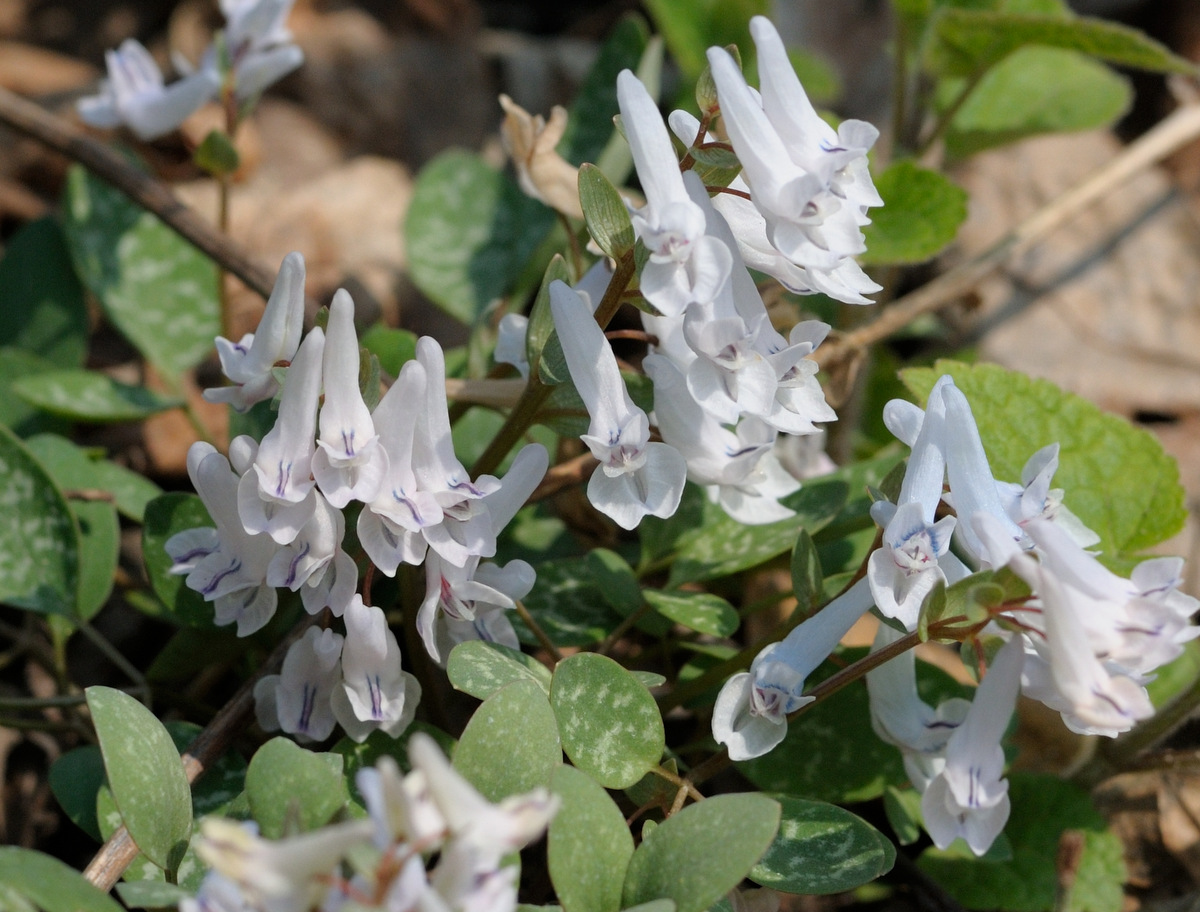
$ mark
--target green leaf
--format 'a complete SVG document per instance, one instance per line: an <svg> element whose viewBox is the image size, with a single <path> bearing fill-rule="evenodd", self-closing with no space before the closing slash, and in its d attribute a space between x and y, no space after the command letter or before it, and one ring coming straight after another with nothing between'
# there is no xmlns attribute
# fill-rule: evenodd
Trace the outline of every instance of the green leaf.
<svg viewBox="0 0 1200 912"><path fill-rule="evenodd" d="M89 744L71 750L59 757L51 766L48 775L49 784L57 800L69 819L99 843L101 836L96 815L96 798L98 790L104 782L104 769L103 760L99 747Z"/></svg>
<svg viewBox="0 0 1200 912"><path fill-rule="evenodd" d="M606 603L623 616L627 616L642 606L643 600L643 593L634 571L624 559L614 551L602 547L590 550L585 557L587 568Z"/></svg>
<svg viewBox="0 0 1200 912"><path fill-rule="evenodd" d="M170 574L172 562L165 549L165 542L175 534L189 529L215 526L199 496L171 491L151 501L146 508L142 542L143 562L152 587L174 621L185 626L211 628L214 624L213 607L205 601L202 595L186 586L184 576Z"/></svg>
<svg viewBox="0 0 1200 912"><path fill-rule="evenodd" d="M525 793L538 786L547 786L554 771L563 761L558 729L546 695L540 684L531 680L517 680L498 690L477 709L463 732L453 756L453 766L461 773L489 800L498 801L507 796Z"/></svg>
<svg viewBox="0 0 1200 912"><path fill-rule="evenodd" d="M550 698L565 752L573 764L607 788L624 788L634 784L661 759L665 741L663 723L656 702L643 685L612 659L592 653L581 653L562 660L554 670Z"/></svg>
<svg viewBox="0 0 1200 912"><path fill-rule="evenodd" d="M1182 528L1186 516L1185 497L1176 464L1153 435L1048 382L990 364L971 365L952 361L939 361L931 368L910 368L900 373L912 393L924 399L940 375L950 374L971 405L993 473L998 480L1016 482L1027 459L1041 447L1056 442L1060 444L1060 462L1053 484L1064 489L1064 502L1086 525L1098 534L1106 557L1127 558L1172 536Z"/></svg>
<svg viewBox="0 0 1200 912"><path fill-rule="evenodd" d="M813 613L820 607L823 585L823 575L819 555L807 530L802 529L799 533L793 550L791 562L791 577L794 594L798 604L798 609L807 615Z"/></svg>
<svg viewBox="0 0 1200 912"><path fill-rule="evenodd" d="M82 166L73 166L67 178L65 232L73 263L86 285L99 299L108 318L154 365L173 378L183 374L213 352L213 340L221 330L215 265L201 252L117 190L88 173Z"/></svg>
<svg viewBox="0 0 1200 912"><path fill-rule="evenodd" d="M163 493L159 486L138 473L88 452L65 438L55 434L39 434L25 440L25 445L62 488L102 490L112 494L116 508L124 516L139 523L143 522L146 504Z"/></svg>
<svg viewBox="0 0 1200 912"><path fill-rule="evenodd" d="M912 788L900 788L890 784L883 796L884 809L889 824L892 828L900 845L909 845L915 843L920 837L923 817L921 811L921 793Z"/></svg>
<svg viewBox="0 0 1200 912"><path fill-rule="evenodd" d="M76 614L83 619L90 619L106 604L114 586L114 576L118 563L120 543L120 527L116 509L112 504L101 501L72 501L70 505L80 532L80 542Z"/></svg>
<svg viewBox="0 0 1200 912"><path fill-rule="evenodd" d="M599 642L620 623L622 617L609 607L591 575L585 558L568 558L543 562L537 569L537 581L524 603L531 615L557 646L581 646ZM522 642L535 646L538 641L519 618L513 618L514 626Z"/></svg>
<svg viewBox="0 0 1200 912"><path fill-rule="evenodd" d="M509 683L519 680L532 680L549 696L551 673L547 668L531 656L497 643L477 640L457 644L451 652L447 664L447 674L452 686L483 701Z"/></svg>
<svg viewBox="0 0 1200 912"><path fill-rule="evenodd" d="M920 167L910 161L900 161L891 166L875 179L876 187L884 201L884 206L871 210L872 223L864 228L867 250L859 259L864 264L913 264L931 259L952 242L967 213L967 194L948 178L934 171Z"/></svg>
<svg viewBox="0 0 1200 912"><path fill-rule="evenodd" d="M771 844L779 825L780 805L760 793L718 795L692 805L665 820L645 836L630 862L623 893L625 907L666 897L675 901L678 912L702 912L736 886L742 880Z"/></svg>
<svg viewBox="0 0 1200 912"><path fill-rule="evenodd" d="M629 213L617 190L596 165L585 164L580 168L578 181L580 200L588 230L598 246L610 257L618 259L633 248L635 239Z"/></svg>
<svg viewBox="0 0 1200 912"><path fill-rule="evenodd" d="M229 175L239 168L239 155L231 137L222 130L211 129L193 153L193 160L198 167L214 176Z"/></svg>
<svg viewBox="0 0 1200 912"><path fill-rule="evenodd" d="M705 49L714 45L723 46L736 43L744 54L753 52L748 26L751 17L768 13L768 3L763 0L650 0L646 6L689 85L696 81L706 65Z"/></svg>
<svg viewBox="0 0 1200 912"><path fill-rule="evenodd" d="M7 428L0 428L0 542L0 602L44 613L70 614L75 607L78 587L79 535L68 506L49 475Z"/></svg>
<svg viewBox="0 0 1200 912"><path fill-rule="evenodd" d="M13 390L29 403L54 415L81 422L104 423L127 421L139 421L156 413L181 406L182 399L164 397L145 388L121 383L102 373L82 370L44 372L18 379L11 384Z"/></svg>
<svg viewBox="0 0 1200 912"><path fill-rule="evenodd" d="M681 535L677 544L677 558L671 569L668 585L673 588L687 582L700 581L723 577L762 563L791 550L801 528L815 532L834 519L845 505L850 490L845 469L806 483L799 491L782 499L781 503L795 511L795 516L766 525L745 525L731 518L717 505L705 500L699 527Z"/></svg>
<svg viewBox="0 0 1200 912"><path fill-rule="evenodd" d="M1136 29L1098 18L947 9L937 19L936 32L939 43L934 51L933 66L943 74L967 76L998 62L1009 54L1026 45L1039 45L1073 50L1121 66L1167 73L1196 74L1196 66Z"/></svg>
<svg viewBox="0 0 1200 912"><path fill-rule="evenodd" d="M551 789L563 802L549 826L547 853L549 874L564 912L619 912L627 866L634 851L633 839L622 812L605 790L586 774L565 764L556 770L551 781Z"/></svg>
<svg viewBox="0 0 1200 912"><path fill-rule="evenodd" d="M659 613L675 622L695 631L717 637L728 637L738 628L740 620L736 610L724 599L708 593L679 591L664 592L646 589L644 593L646 601Z"/></svg>
<svg viewBox="0 0 1200 912"><path fill-rule="evenodd" d="M116 886L116 890L122 901L129 908L160 909L177 907L183 899L192 896L189 892L178 885L164 882L146 880L121 883Z"/></svg>
<svg viewBox="0 0 1200 912"><path fill-rule="evenodd" d="M839 803L867 801L881 796L889 785L900 785L908 780L898 751L878 738L869 724L858 724L848 720L869 720L869 704L865 685L858 681L841 689L788 724L787 736L777 747L764 756L736 764L738 769L762 791L801 795L811 799ZM960 685L940 670L924 662L917 661L918 690L924 700L934 706L951 697L970 697L975 689ZM867 654L865 650L841 650L838 664L826 662L806 681L807 690L842 666Z"/></svg>
<svg viewBox="0 0 1200 912"><path fill-rule="evenodd" d="M629 15L620 19L609 34L570 107L567 127L558 145L558 151L566 160L577 165L587 162L599 162L614 132L613 119L617 114L616 77L622 69L636 70L647 46L649 36L646 24L640 16ZM611 175L613 180L621 180L624 175Z"/></svg>
<svg viewBox="0 0 1200 912"><path fill-rule="evenodd" d="M22 848L8 846L0 848L0 885L31 901L43 912L122 912L122 906L66 864L42 853ZM8 898L0 895L0 900Z"/></svg>
<svg viewBox="0 0 1200 912"><path fill-rule="evenodd" d="M568 379L565 368L565 358L554 334L553 316L550 309L549 286L555 279L570 283L571 275L562 254L555 254L548 264L533 306L530 311L526 337L526 359L530 366L531 376L535 373L545 382L556 383ZM556 376L550 377L542 371L542 364L546 358L558 365Z"/></svg>
<svg viewBox="0 0 1200 912"><path fill-rule="evenodd" d="M989 71L971 93L954 118L945 138L947 153L953 158L961 158L1038 133L1088 130L1110 125L1131 107L1133 93L1131 81L1079 52L1052 48L1028 47L1016 51Z"/></svg>
<svg viewBox="0 0 1200 912"><path fill-rule="evenodd" d="M782 892L801 894L829 894L848 891L871 881L890 870L895 861L895 848L883 834L854 814L835 805L788 796L776 796L782 807L782 816L777 836L761 860L747 876L756 883Z"/></svg>
<svg viewBox="0 0 1200 912"><path fill-rule="evenodd" d="M10 239L0 265L0 337L8 345L33 353L60 368L78 368L86 360L88 340L88 317L82 289L74 271L61 230L52 218L46 217L27 224Z"/></svg>
<svg viewBox="0 0 1200 912"><path fill-rule="evenodd" d="M404 363L416 357L417 335L409 330L391 328L383 323L377 323L366 331L360 338L360 345L378 358L381 369L394 378L398 377Z"/></svg>
<svg viewBox="0 0 1200 912"><path fill-rule="evenodd" d="M525 196L509 178L488 166L479 156L461 151L448 151L431 161L420 171L406 220L405 230L411 277L416 285L442 309L465 324L472 325L491 301L506 293L555 221L553 211L539 202Z"/></svg>
<svg viewBox="0 0 1200 912"><path fill-rule="evenodd" d="M1009 792L1012 809L1005 831L1012 848L1012 860L1002 862L965 857L951 850L927 849L917 863L955 899L967 907L1032 912L1055 908L1056 852L1062 831L1081 830L1084 834L1084 848L1069 906L1070 912L1118 912L1122 908L1125 873L1120 839L1106 829L1104 818L1095 810L1086 791L1055 776L1013 773L1009 777Z"/></svg>
<svg viewBox="0 0 1200 912"><path fill-rule="evenodd" d="M141 852L166 871L174 871L187 847L192 825L192 806L190 790L178 752L165 728L151 712L133 697L112 688L93 686L85 691L103 756L108 780L112 793L131 838Z"/></svg>
<svg viewBox="0 0 1200 912"><path fill-rule="evenodd" d="M343 757L334 753L317 753L304 749L285 737L279 736L272 739L259 748L251 760L245 776L245 788L251 811L265 838L274 840L289 834L289 824L298 828L299 832L312 831L329 822L336 813L344 807L349 798L343 779Z"/></svg>
<svg viewBox="0 0 1200 912"><path fill-rule="evenodd" d="M21 378L58 370L57 366L35 354L19 348L0 347L0 424L11 429L20 437L49 432L65 434L72 432L70 423L50 415L30 405L11 391L11 383Z"/></svg>

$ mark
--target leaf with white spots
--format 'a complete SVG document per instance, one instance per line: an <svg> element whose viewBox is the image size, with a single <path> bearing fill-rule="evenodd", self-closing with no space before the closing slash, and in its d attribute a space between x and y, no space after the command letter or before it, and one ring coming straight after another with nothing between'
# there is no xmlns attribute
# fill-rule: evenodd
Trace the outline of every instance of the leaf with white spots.
<svg viewBox="0 0 1200 912"><path fill-rule="evenodd" d="M146 388L122 383L102 373L84 370L57 370L19 378L10 385L13 391L28 403L51 414L78 422L105 423L139 421L159 412L182 406L184 400L162 396Z"/></svg>
<svg viewBox="0 0 1200 912"><path fill-rule="evenodd" d="M627 907L657 899L673 899L679 912L703 912L739 884L772 843L780 822L780 804L759 793L716 795L690 806L668 818L644 836L629 865L623 892L623 904Z"/></svg>
<svg viewBox="0 0 1200 912"><path fill-rule="evenodd" d="M555 719L542 687L535 680L516 680L498 690L479 706L464 730L453 755L453 766L489 800L498 801L508 796L527 792L538 786L548 786L554 770L562 763L562 751Z"/></svg>
<svg viewBox="0 0 1200 912"><path fill-rule="evenodd" d="M175 378L184 373L212 353L214 337L221 332L216 267L204 254L120 192L77 165L68 173L64 226L71 257L81 278L102 304L106 315L152 364Z"/></svg>
<svg viewBox="0 0 1200 912"><path fill-rule="evenodd" d="M605 790L590 777L576 768L564 765L557 769L551 782L551 789L563 802L549 826L547 852L549 873L564 912L619 912L626 869L634 850L633 839L622 812Z"/></svg>
<svg viewBox="0 0 1200 912"><path fill-rule="evenodd" d="M778 834L762 859L747 876L756 883L782 892L800 894L829 894L848 891L877 878L892 868L896 854L893 844L876 829L849 811L834 805L787 796L777 796L783 810Z"/></svg>
<svg viewBox="0 0 1200 912"><path fill-rule="evenodd" d="M683 626L695 631L717 637L728 637L738 628L740 620L736 610L724 599L710 593L678 591L669 592L646 590L643 594L645 599L658 613Z"/></svg>
<svg viewBox="0 0 1200 912"><path fill-rule="evenodd" d="M133 697L112 688L93 686L86 690L87 702L95 727L112 793L131 838L143 854L163 870L174 870L183 857L192 828L192 806L190 790L178 752L168 732L149 710Z"/></svg>
<svg viewBox="0 0 1200 912"><path fill-rule="evenodd" d="M75 609L78 585L79 535L67 503L47 472L8 429L0 426L0 602L44 613L72 614Z"/></svg>
<svg viewBox="0 0 1200 912"><path fill-rule="evenodd" d="M339 754L313 752L299 746L287 738L280 735L267 742L255 753L246 772L245 785L251 811L264 836L273 839L283 837L288 821L298 824L300 832L308 832L326 824L350 800L343 779L343 757Z"/></svg>
<svg viewBox="0 0 1200 912"><path fill-rule="evenodd" d="M565 752L574 764L606 788L624 788L632 785L660 761L665 743L663 723L656 702L641 682L612 659L591 653L582 653L567 658L558 664L553 675L550 698Z"/></svg>
<svg viewBox="0 0 1200 912"><path fill-rule="evenodd" d="M497 643L480 640L472 640L456 645L450 655L447 665L447 675L455 688L482 700L487 698L502 687L516 680L533 680L548 696L550 687L551 674L547 668L531 656Z"/></svg>

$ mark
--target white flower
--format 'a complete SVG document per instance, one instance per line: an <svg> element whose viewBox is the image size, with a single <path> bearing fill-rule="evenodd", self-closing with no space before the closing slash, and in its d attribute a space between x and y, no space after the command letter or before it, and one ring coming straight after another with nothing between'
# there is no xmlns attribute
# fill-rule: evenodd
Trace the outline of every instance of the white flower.
<svg viewBox="0 0 1200 912"><path fill-rule="evenodd" d="M398 737L413 720L422 689L415 677L402 670L399 646L380 608L365 605L360 595L354 595L345 611L346 635L341 657L342 682L333 688L332 709L337 720L352 739L361 743L376 728L393 737Z"/></svg>
<svg viewBox="0 0 1200 912"><path fill-rule="evenodd" d="M418 566L425 557L427 545L421 530L443 522L442 508L433 494L420 488L414 468L413 450L421 403L425 401L426 371L419 361L411 360L403 366L398 378L377 406L373 415L374 424L379 429L380 441L388 456L388 473L382 480L377 495L360 513L357 526L358 535L364 549L378 569L389 576L394 576L401 561Z"/></svg>
<svg viewBox="0 0 1200 912"><path fill-rule="evenodd" d="M1015 707L1024 655L1021 637L1014 637L997 654L979 686L964 719L951 735L947 744L945 766L926 788L921 804L925 826L937 848L946 848L957 838L963 838L976 856L983 855L1003 829L1009 814L1008 782L1002 778L1005 761L1001 741Z"/></svg>
<svg viewBox="0 0 1200 912"><path fill-rule="evenodd" d="M133 38L124 40L118 49L106 51L107 76L99 95L81 99L78 105L79 114L84 121L94 126L110 128L126 124L141 140L150 140L174 130L192 113L211 98L220 87L220 79L210 72L200 71L166 86L158 65L143 45Z"/></svg>
<svg viewBox="0 0 1200 912"><path fill-rule="evenodd" d="M872 505L871 515L884 530L883 545L869 556L867 576L876 605L885 616L897 619L910 631L915 630L922 601L939 581L953 580L966 575L966 571L948 551L956 519L949 516L935 522L936 511L941 499L946 464L943 455L944 437L948 433L942 397L950 378L944 376L934 387L910 456L896 506L881 500Z"/></svg>
<svg viewBox="0 0 1200 912"><path fill-rule="evenodd" d="M777 433L758 418L745 417L732 432L726 429L691 397L683 376L675 365L663 355L651 354L644 359L643 367L654 382L656 422L665 442L677 449L686 459L689 480L708 488L710 498L720 504L732 518L747 524L763 524L790 517L794 512L778 503L778 499L799 489L800 483L786 473L772 452Z"/></svg>
<svg viewBox="0 0 1200 912"><path fill-rule="evenodd" d="M850 627L872 606L870 589L866 579L861 579L843 594L792 630L783 641L769 645L754 659L750 672L733 675L721 690L713 710L712 729L715 740L727 747L731 760L744 760L763 755L779 744L786 735L788 714L812 701L812 697L803 695L805 681L814 669L829 656Z"/></svg>
<svg viewBox="0 0 1200 912"><path fill-rule="evenodd" d="M300 592L306 610L312 615L329 606L334 616L341 616L357 587L358 574L356 564L342 548L346 523L341 511L332 506L319 492L314 492L314 512L291 542L281 547L268 568L267 580L270 585Z"/></svg>
<svg viewBox="0 0 1200 912"><path fill-rule="evenodd" d="M646 414L632 403L605 335L593 318L588 303L561 281L550 284L551 311L570 375L591 418L588 433L581 438L601 464L588 481L588 498L593 505L626 529L635 528L646 514L667 518L677 509L686 479L686 464L682 456L670 446L649 440L649 423Z"/></svg>
<svg viewBox="0 0 1200 912"><path fill-rule="evenodd" d="M729 273L731 259L728 249L716 239L706 235L704 212L689 196L665 125L655 103L643 85L631 71L625 70L618 75L617 91L623 126L646 199L646 206L631 211L634 230L649 251L650 257L641 274L640 289L647 300L666 316L678 316L690 303L711 301Z"/></svg>
<svg viewBox="0 0 1200 912"><path fill-rule="evenodd" d="M221 8L226 18L225 38L228 57L232 68L232 84L237 101L244 101L255 98L269 86L300 66L304 59L302 50L292 42L292 36L285 24L295 0L221 0ZM218 63L214 50L210 50L200 68L214 70Z"/></svg>
<svg viewBox="0 0 1200 912"><path fill-rule="evenodd" d="M227 459L208 444L196 442L188 452L188 471L194 487L216 525L216 529L193 529L172 536L164 546L173 561L172 573L187 575L186 585L214 603L216 624L236 623L239 636L247 636L264 626L274 614L277 603L277 591L267 581L268 570L280 547L267 536L254 536L246 532L239 517L237 503L238 479Z"/></svg>
<svg viewBox="0 0 1200 912"><path fill-rule="evenodd" d="M535 570L525 561L515 560L502 567L489 562L480 563L479 555L473 555L460 567L444 559L435 551L428 555L426 561L426 596L417 614L417 629L431 658L443 665L453 646L461 642L478 639L518 648L519 642L506 612L515 607L515 600L523 598L531 591L536 579ZM483 499L493 537L500 533L544 477L548 464L548 453L540 444L529 444L518 453L498 490Z"/></svg>
<svg viewBox="0 0 1200 912"><path fill-rule="evenodd" d="M1035 452L1023 467L1020 484L997 482L1002 502L1010 518L1022 528L1030 519L1043 518L1056 523L1066 530L1080 547L1087 548L1099 543L1101 537L1083 525L1082 521L1063 504L1063 489L1050 489L1050 482L1058 466L1059 444L1053 443Z"/></svg>
<svg viewBox="0 0 1200 912"><path fill-rule="evenodd" d="M336 722L331 703L332 692L342 679L340 660L344 637L329 630L312 627L289 648L279 675L264 676L255 687L256 713L260 726L266 730L280 729L305 741L323 741L333 732Z"/></svg>
<svg viewBox="0 0 1200 912"><path fill-rule="evenodd" d="M317 483L332 506L342 508L352 500L369 502L375 498L388 467L387 457L359 387L360 358L358 340L353 321L354 305L350 295L340 288L334 296L330 307L322 369L325 394L319 417L318 448L312 460L312 470Z"/></svg>
<svg viewBox="0 0 1200 912"><path fill-rule="evenodd" d="M529 319L522 314L508 313L500 321L497 328L497 340L494 352L494 357L497 363L507 363L516 368L522 377L527 379L529 374L529 365L526 355L526 344Z"/></svg>
<svg viewBox="0 0 1200 912"><path fill-rule="evenodd" d="M965 716L970 704L967 700L952 698L942 702L935 710L920 698L917 688L914 652L910 648L870 672L866 676L872 727L880 739L900 749L906 770L913 785L923 794L930 780L944 767L946 744ZM903 635L886 624L879 624L873 647L877 651L899 640Z"/></svg>
<svg viewBox="0 0 1200 912"><path fill-rule="evenodd" d="M325 338L322 329L314 328L304 340L288 372L276 422L259 445L252 469L243 476L239 486L239 513L248 532L255 533L265 532L282 545L294 539L315 509L314 482L310 471L315 448L316 417L322 377L321 363Z"/></svg>
<svg viewBox="0 0 1200 912"><path fill-rule="evenodd" d="M272 369L278 364L287 364L295 355L299 346L303 329L304 308L305 264L301 254L294 252L287 255L282 263L269 299L256 332L246 335L237 343L217 336L216 345L223 372L232 382L232 386L207 389L203 394L208 401L228 403L242 413L255 403L272 399L279 387Z"/></svg>

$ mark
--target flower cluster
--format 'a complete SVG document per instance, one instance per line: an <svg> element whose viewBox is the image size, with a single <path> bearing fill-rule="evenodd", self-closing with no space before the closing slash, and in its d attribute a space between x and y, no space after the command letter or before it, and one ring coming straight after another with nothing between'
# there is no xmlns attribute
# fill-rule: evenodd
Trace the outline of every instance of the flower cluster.
<svg viewBox="0 0 1200 912"><path fill-rule="evenodd" d="M433 910L440 912L513 912L517 904L517 868L505 859L542 835L559 802L543 788L492 805L452 768L432 739L418 732L409 739L408 752L413 772L403 777L391 756L382 757L375 768L362 769L355 780L369 817L272 842L261 839L251 825L210 817L202 823L196 853L211 867L196 897L182 901L181 912L299 912L314 908L335 912L342 909ZM356 873L348 879L342 877L342 864L352 856ZM426 858L438 858L428 871Z"/></svg>
<svg viewBox="0 0 1200 912"><path fill-rule="evenodd" d="M227 24L194 69L184 60L175 61L184 77L167 86L160 68L145 47L135 39L127 39L117 49L106 52L107 77L98 95L82 99L78 106L79 115L90 125L107 128L127 126L142 140L154 139L178 127L195 110L227 90L237 105L252 101L269 86L301 65L304 53L293 42L285 23L295 0L219 0Z"/></svg>
<svg viewBox="0 0 1200 912"><path fill-rule="evenodd" d="M935 586L963 580L977 570L1009 569L1028 585L1031 597L998 607L980 634L1003 644L992 658L973 701L951 700L933 708L918 697L912 653L904 653L867 674L873 727L882 739L900 748L912 783L921 793L925 826L939 848L962 836L977 855L986 851L1004 826L1009 811L1001 741L1020 692L1060 712L1067 727L1078 733L1113 737L1154 713L1145 686L1156 669L1180 655L1186 642L1200 633L1189 621L1200 603L1178 591L1183 561L1170 557L1144 561L1127 580L1108 570L1088 548L1100 540L1062 504L1062 492L1049 487L1059 458L1056 444L1032 455L1018 484L994 480L968 400L946 375L932 389L926 410L896 399L885 407L885 423L912 451L896 503L877 501L871 511L882 532L882 545L870 555L865 577L778 643L761 652L749 670L726 683L714 709L713 732L736 760L769 752L785 735L787 714L804 705L803 682L858 617L873 606L883 618L875 643L877 651L917 628L921 607ZM955 514L936 517L945 506Z"/></svg>
<svg viewBox="0 0 1200 912"><path fill-rule="evenodd" d="M812 434L818 422L836 420L820 389L811 355L830 328L819 321L800 322L785 339L773 326L748 266L771 273L797 292L821 291L845 301L867 303L862 293L877 290L851 257L864 249L862 231L867 207L881 204L870 180L865 156L877 133L872 126L848 120L836 133L813 110L769 21L759 16L752 25L763 72L763 94L753 94L724 50L709 51L722 117L746 176L712 198L695 171L682 172L667 127L646 87L629 70L619 74L617 86L621 118L646 203L630 209L633 230L649 255L639 275L639 291L654 313L642 316L645 330L655 340L643 366L654 384L654 415L663 443L651 442L647 415L631 401L603 334L590 316L595 301L561 284L551 287L552 312L570 372L592 420L584 440L601 464L587 488L592 503L624 528L634 528L644 515L670 516L678 505L685 478L705 487L733 518L746 523L768 523L792 514L777 501L798 488L772 451L778 434ZM688 142L705 140L701 126L677 110L669 120Z"/></svg>
<svg viewBox="0 0 1200 912"><path fill-rule="evenodd" d="M546 473L546 449L534 443L519 451L503 481L488 475L472 480L454 454L447 408L443 351L433 339L419 339L416 355L372 411L360 390L360 358L352 298L343 290L334 295L325 330L315 328L302 338L304 263L298 253L286 257L257 331L236 342L216 340L224 372L235 385L206 391L208 398L244 409L280 394L277 419L260 443L245 435L231 441L228 458L205 443L194 444L188 458L189 474L216 526L180 532L165 543L176 573L186 574L186 584L214 603L217 624L235 624L241 637L261 629L275 613L280 586L298 593L310 614L327 608L345 623L346 635L312 629L290 649L281 675L265 678L255 691L262 725L318 741L329 736L336 721L353 737L362 741L376 727L397 736L411 720L420 691L413 677L401 671L399 649L380 608L364 605L358 591L358 564L342 547L346 523L342 509L358 501L357 538L376 568L391 577L401 563L425 565L429 584L416 623L428 654L441 663L455 643L481 638L517 647L517 638L505 611L532 588L535 572L521 560L501 567L484 560L496 554L496 538ZM287 367L281 393L278 376Z"/></svg>

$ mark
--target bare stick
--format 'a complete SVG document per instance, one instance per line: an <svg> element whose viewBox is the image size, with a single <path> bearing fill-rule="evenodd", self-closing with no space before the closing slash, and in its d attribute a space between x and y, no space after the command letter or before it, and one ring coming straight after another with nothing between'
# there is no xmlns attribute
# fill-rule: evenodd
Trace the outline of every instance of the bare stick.
<svg viewBox="0 0 1200 912"><path fill-rule="evenodd" d="M288 649L321 615L304 617L289 634L275 649L255 674L245 682L237 692L200 733L184 752L181 759L188 782L193 783L219 758L248 720L254 708L253 689L260 679L280 666ZM105 891L111 890L126 869L137 856L138 850L125 827L121 826L100 849L84 871L84 877L94 885Z"/></svg>
<svg viewBox="0 0 1200 912"><path fill-rule="evenodd" d="M273 272L252 259L241 246L211 227L190 208L180 201L165 184L133 167L120 155L68 121L13 93L0 88L0 122L50 147L77 162L124 193L141 207L155 214L167 225L264 298L269 297L276 277Z"/></svg>
<svg viewBox="0 0 1200 912"><path fill-rule="evenodd" d="M873 321L837 339L832 339L814 354L814 358L825 367L890 336L924 314L933 312L958 300L978 284L983 278L1010 258L1039 242L1117 187L1200 136L1200 102L1182 106L1132 144L1121 154L1082 183L1058 197L1016 226L988 249L891 304Z"/></svg>

